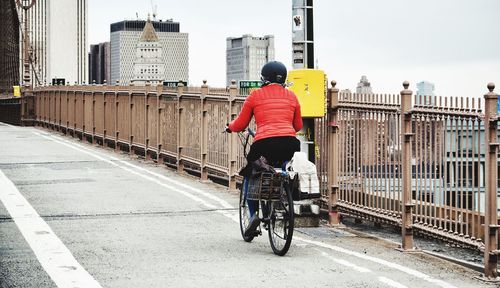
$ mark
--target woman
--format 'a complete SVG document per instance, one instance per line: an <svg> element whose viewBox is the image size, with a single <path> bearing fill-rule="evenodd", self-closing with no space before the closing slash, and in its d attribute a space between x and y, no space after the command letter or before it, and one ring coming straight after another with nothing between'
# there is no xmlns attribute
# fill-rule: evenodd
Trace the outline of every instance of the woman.
<svg viewBox="0 0 500 288"><path fill-rule="evenodd" d="M295 137L296 133L303 127L299 101L293 92L285 88L285 83L287 76L287 69L281 62L275 61L271 61L263 66L261 73L261 79L263 83L261 88L251 93L246 99L240 113L236 119L229 124L226 130L228 132L237 132L245 130L251 120L252 116L255 116L255 121L257 126L257 130L247 158L248 162L251 163L262 156L266 159L268 163L275 166L291 159L296 151L300 151L300 141ZM254 201L248 201L251 219L250 224L244 234L247 236L251 235L260 224L260 220L254 216L257 205ZM245 192L247 189L248 181L245 180ZM242 176L249 176L246 172Z"/></svg>

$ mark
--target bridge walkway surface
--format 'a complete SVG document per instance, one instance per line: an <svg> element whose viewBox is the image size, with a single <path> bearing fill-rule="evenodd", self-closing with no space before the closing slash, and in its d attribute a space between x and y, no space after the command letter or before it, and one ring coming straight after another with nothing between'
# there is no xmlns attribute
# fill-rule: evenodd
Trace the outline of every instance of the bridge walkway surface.
<svg viewBox="0 0 500 288"><path fill-rule="evenodd" d="M422 253L404 253L397 251L392 243L368 237L360 237L346 230L323 226L316 228L299 228L295 234L291 248L286 256L280 257L273 254L266 236L256 238L252 243L245 243L240 236L237 212L238 195L221 186L203 183L187 175L181 175L152 163L91 145L74 139L32 127L16 127L0 123L0 287L264 287L492 287L475 279L479 273Z"/></svg>

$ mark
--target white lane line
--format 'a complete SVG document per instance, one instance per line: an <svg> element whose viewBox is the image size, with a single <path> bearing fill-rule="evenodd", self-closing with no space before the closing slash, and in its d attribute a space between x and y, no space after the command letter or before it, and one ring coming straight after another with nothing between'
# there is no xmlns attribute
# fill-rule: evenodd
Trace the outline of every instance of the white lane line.
<svg viewBox="0 0 500 288"><path fill-rule="evenodd" d="M0 169L0 199L36 256L38 260L47 273L59 288L102 288L100 284L79 264L68 249L22 195Z"/></svg>
<svg viewBox="0 0 500 288"><path fill-rule="evenodd" d="M329 259L330 260L346 267L348 267L358 272L363 273L368 273L372 272L370 269L363 267L357 265L348 261L347 260L334 258L334 257L325 252L323 252L318 249L317 250L321 252L321 255Z"/></svg>
<svg viewBox="0 0 500 288"><path fill-rule="evenodd" d="M211 204L196 196L174 187L163 183L157 179L143 174L126 167L122 166L115 162L107 159L89 151L76 147L70 143L66 143L50 137L34 132L36 134L42 137L47 139L58 143L67 147L78 151L85 154L89 155L118 168L120 168L128 172L141 177L147 180L155 183L161 186L174 191L183 195L191 199L204 205L208 208L213 209L217 209L217 207Z"/></svg>
<svg viewBox="0 0 500 288"><path fill-rule="evenodd" d="M89 155L97 156L99 154L106 158L122 164L133 168L142 172L149 174L183 188L187 189L196 193L209 199L217 202L222 205L223 208L235 208L226 201L218 197L204 191L188 185L176 180L170 178L164 175L157 173L136 165L107 154L104 155L100 152L90 149L84 145L68 141L65 139L57 138L52 135L44 135L34 131L34 133L43 137L49 137L57 142L59 141L68 144L72 146L76 146L82 150L78 151L84 150L90 153Z"/></svg>
<svg viewBox="0 0 500 288"><path fill-rule="evenodd" d="M435 279L423 273L413 269L381 259L363 254L340 247L296 236L295 235L294 240L299 241L339 252L345 254L380 264L390 268L395 269L428 282L444 288L456 288L456 287L444 281L437 279ZM111 159L116 159L115 162L106 159L87 149L81 149L74 146L82 146L77 144L64 140L65 142L59 140L52 136L49 137L37 132L32 132L42 137L46 138L81 152L92 156L103 161L154 182L158 183L163 186L178 192L182 193L188 197L212 208L214 207L202 199L196 196L186 192L164 184L157 180L117 164L116 162L127 164L132 167L136 167L142 170L147 170L114 157L106 155L105 157L109 157ZM237 214L218 210L219 213L239 223L239 219ZM189 189L194 192L202 192L203 195L207 193L195 188ZM215 195L210 195L214 198L219 199L219 203L226 202ZM180 183L180 182L173 180L172 181ZM150 172L156 174L158 173Z"/></svg>
<svg viewBox="0 0 500 288"><path fill-rule="evenodd" d="M423 273L413 269L394 263L378 258L353 251L340 247L312 240L307 239L300 237L294 237L293 239L328 249L345 254L366 260L400 271L428 282L439 286L445 288L456 288L456 287L444 281L437 279L435 279Z"/></svg>
<svg viewBox="0 0 500 288"><path fill-rule="evenodd" d="M373 271L369 269L355 264L343 259L338 259L325 252L318 249L315 249L320 252L321 252L321 255L331 260L332 261L361 273L369 273L373 274L374 272ZM389 278L382 276L377 277L377 279L384 284L385 284L391 287L398 288L408 288L408 287L400 283Z"/></svg>
<svg viewBox="0 0 500 288"><path fill-rule="evenodd" d="M78 147L74 144L70 142L68 143L64 141L59 140L53 137L47 136L37 132L32 132L35 134L46 139L50 140L65 146L72 149L91 156L109 164L116 167L155 183L161 186L170 190L181 194L201 204L210 209L219 209L214 205L197 196L175 187L164 183L159 180L147 175L145 175L142 173L121 165L118 163L127 163L116 158L118 160L110 160L99 155L90 150L84 149ZM215 211L230 219L239 223L239 219L237 214L224 210L217 210ZM225 208L233 208L231 205L227 204ZM198 189L197 190L203 192L203 194L209 194ZM219 203L224 202L224 200L220 199ZM136 167L141 168L137 166L131 165L135 168ZM183 186L187 186L184 183ZM218 198L212 195L210 196Z"/></svg>
<svg viewBox="0 0 500 288"><path fill-rule="evenodd" d="M400 283L385 277L379 275L378 280L381 282L389 286L389 287L400 288L408 288L408 287Z"/></svg>

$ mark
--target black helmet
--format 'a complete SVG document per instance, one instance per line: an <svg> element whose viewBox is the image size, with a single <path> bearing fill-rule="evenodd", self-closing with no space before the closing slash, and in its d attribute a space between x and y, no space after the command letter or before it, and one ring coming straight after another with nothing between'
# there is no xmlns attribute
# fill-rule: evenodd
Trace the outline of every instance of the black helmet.
<svg viewBox="0 0 500 288"><path fill-rule="evenodd" d="M272 83L284 84L286 80L287 76L287 70L284 64L278 61L270 61L263 66L261 72L261 79L263 83L263 86Z"/></svg>

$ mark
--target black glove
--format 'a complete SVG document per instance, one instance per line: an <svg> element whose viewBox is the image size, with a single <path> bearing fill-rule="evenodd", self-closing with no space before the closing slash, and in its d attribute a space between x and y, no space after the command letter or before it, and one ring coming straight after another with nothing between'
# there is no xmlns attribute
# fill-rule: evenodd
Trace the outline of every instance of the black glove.
<svg viewBox="0 0 500 288"><path fill-rule="evenodd" d="M225 128L225 132L230 133L232 133L231 129L229 128L228 123Z"/></svg>

